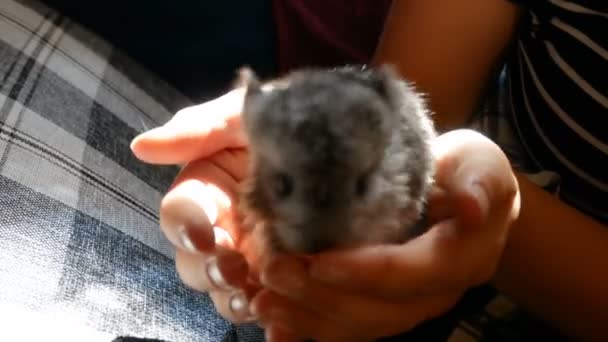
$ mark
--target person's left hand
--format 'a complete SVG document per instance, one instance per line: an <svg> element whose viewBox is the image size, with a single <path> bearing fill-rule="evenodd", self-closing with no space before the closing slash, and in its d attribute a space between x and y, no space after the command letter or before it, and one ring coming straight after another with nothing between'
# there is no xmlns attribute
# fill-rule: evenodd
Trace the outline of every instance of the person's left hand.
<svg viewBox="0 0 608 342"><path fill-rule="evenodd" d="M428 212L430 227L427 232L405 244L363 247L348 251L338 251L322 253L306 259L285 256L277 257L262 273L262 282L267 288L259 292L252 301L252 309L266 331L269 340L284 340L294 337L324 341L367 341L408 331L424 321L436 317L449 310L469 288L490 280L497 266L508 235L509 227L518 216L520 203L518 185L507 159L498 146L483 136L470 130L457 130L442 135L434 142L437 164L436 187L430 199Z"/></svg>

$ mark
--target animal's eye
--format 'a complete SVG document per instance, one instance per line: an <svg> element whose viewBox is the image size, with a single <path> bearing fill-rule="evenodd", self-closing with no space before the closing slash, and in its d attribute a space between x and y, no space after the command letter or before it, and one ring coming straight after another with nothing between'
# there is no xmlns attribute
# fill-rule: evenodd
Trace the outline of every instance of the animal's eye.
<svg viewBox="0 0 608 342"><path fill-rule="evenodd" d="M293 181L291 177L285 173L280 173L275 176L275 191L276 195L280 198L285 198L289 196L293 191L294 186Z"/></svg>
<svg viewBox="0 0 608 342"><path fill-rule="evenodd" d="M365 195L367 191L368 187L368 179L367 175L363 175L357 179L357 181L355 185L355 194L359 197L361 197Z"/></svg>

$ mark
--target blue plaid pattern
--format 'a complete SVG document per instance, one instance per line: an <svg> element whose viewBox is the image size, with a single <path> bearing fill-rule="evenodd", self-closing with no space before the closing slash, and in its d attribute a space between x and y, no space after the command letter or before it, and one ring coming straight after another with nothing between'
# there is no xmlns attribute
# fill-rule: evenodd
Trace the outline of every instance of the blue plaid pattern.
<svg viewBox="0 0 608 342"><path fill-rule="evenodd" d="M176 341L262 341L263 333L255 326L236 327L218 316L209 297L186 288L176 276L172 249L158 228L158 208L160 200L176 174L177 168L145 165L134 158L129 149L130 141L139 133L164 123L179 109L191 104L184 96L104 41L50 8L33 1L3 0L0 4L0 239L0 341L110 341L119 336L134 336Z"/></svg>

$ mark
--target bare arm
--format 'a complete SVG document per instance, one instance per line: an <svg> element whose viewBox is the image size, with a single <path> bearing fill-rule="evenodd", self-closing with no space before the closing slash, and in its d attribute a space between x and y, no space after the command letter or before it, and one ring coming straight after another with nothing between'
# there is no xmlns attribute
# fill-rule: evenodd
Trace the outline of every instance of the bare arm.
<svg viewBox="0 0 608 342"><path fill-rule="evenodd" d="M518 221L512 226L510 236L497 273L494 280L495 286L522 305L577 339L590 340L608 340L608 331L605 326L608 321L608 227L600 224L562 203L521 176L518 176L522 201L522 207Z"/></svg>
<svg viewBox="0 0 608 342"><path fill-rule="evenodd" d="M608 229L559 201L520 176L522 196L521 216L514 226L494 282L496 287L567 334L588 339L598 339L601 334L608 334L605 324L608 320ZM506 0L421 1L401 0L395 2L388 19L383 37L376 54L375 63L393 63L403 75L415 81L419 88L428 93L431 106L435 113L435 121L441 131L461 127L475 107L489 77L512 38L518 18L518 9Z"/></svg>
<svg viewBox="0 0 608 342"><path fill-rule="evenodd" d="M448 130L461 126L473 110L484 88L490 74L498 64L501 55L511 41L518 19L518 9L506 0L466 0L462 1L444 0L425 1L407 0L395 1L387 19L384 32L376 52L374 63L393 63L401 73L414 82L423 91L430 94L429 103L434 112L436 125L441 130Z"/></svg>

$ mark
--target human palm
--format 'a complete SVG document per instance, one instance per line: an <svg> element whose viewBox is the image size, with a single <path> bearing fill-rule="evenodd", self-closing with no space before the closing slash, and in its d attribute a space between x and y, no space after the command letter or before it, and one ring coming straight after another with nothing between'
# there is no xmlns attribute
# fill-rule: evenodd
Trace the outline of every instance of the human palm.
<svg viewBox="0 0 608 342"><path fill-rule="evenodd" d="M433 142L437 171L436 188L429 200L429 228L427 233L403 246L378 246L316 256L309 260L299 260L280 255L262 268L256 257L259 247L253 234L242 227L238 207L238 190L248 171L247 140L241 128L240 114L244 90L237 89L215 100L182 110L166 125L144 133L133 141L132 150L138 158L148 163L185 165L161 203L161 228L176 248L176 266L182 280L194 289L209 292L219 313L233 323L256 319L266 329L269 336L279 335L327 340L369 339L408 329L449 309L467 288L487 281L492 275L500 258L510 226L519 214L519 189L506 156L492 141L473 131L459 130L443 134Z"/></svg>

